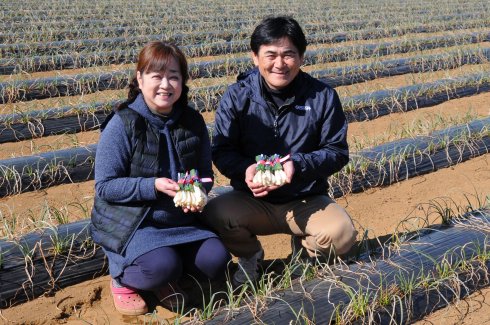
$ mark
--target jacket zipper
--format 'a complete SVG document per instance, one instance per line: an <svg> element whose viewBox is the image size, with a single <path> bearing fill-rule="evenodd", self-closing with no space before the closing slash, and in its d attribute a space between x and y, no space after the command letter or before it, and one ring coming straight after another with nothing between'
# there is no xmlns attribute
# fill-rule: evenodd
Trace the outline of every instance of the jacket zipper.
<svg viewBox="0 0 490 325"><path fill-rule="evenodd" d="M280 116L282 112L287 110L289 108L290 104L286 104L276 109L274 115L274 124L273 122L274 130L274 137L277 138L279 137L280 133L278 127L278 121Z"/></svg>
<svg viewBox="0 0 490 325"><path fill-rule="evenodd" d="M277 138L279 137L278 122L279 115L276 112L275 116L274 125L274 137Z"/></svg>

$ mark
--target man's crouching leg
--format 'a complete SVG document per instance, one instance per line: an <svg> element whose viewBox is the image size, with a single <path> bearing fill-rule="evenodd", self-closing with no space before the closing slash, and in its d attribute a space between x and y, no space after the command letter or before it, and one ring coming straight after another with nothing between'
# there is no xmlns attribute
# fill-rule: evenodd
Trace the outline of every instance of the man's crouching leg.
<svg viewBox="0 0 490 325"><path fill-rule="evenodd" d="M218 234L229 251L235 256L249 258L263 249L256 235L260 233L262 229L268 229L267 218L260 202L244 193L234 191L222 195L209 201L200 216L200 220Z"/></svg>
<svg viewBox="0 0 490 325"><path fill-rule="evenodd" d="M350 217L344 209L329 197L320 195L308 198L295 205L294 209L288 215L288 223L294 234L301 237L301 244L305 249L310 257L315 257L319 254L329 257L341 255L347 253L355 242L357 233Z"/></svg>

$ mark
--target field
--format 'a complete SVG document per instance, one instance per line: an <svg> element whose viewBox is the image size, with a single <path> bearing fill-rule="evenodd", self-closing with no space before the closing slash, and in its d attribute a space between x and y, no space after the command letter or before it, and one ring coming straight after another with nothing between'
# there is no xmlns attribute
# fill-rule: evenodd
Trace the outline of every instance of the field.
<svg viewBox="0 0 490 325"><path fill-rule="evenodd" d="M266 15L291 14L303 27L309 43L302 69L337 88L349 123L348 138L352 159L343 170L330 178L331 194L351 215L359 232L356 258L368 255L384 244L384 248L400 245L404 233L452 224L471 211L490 210L490 3L483 1L432 0L428 1L300 1L184 1L164 2L149 0L133 3L126 0L87 2L52 1L40 3L28 0L0 4L0 245L0 320L7 324L84 324L201 323L234 308L245 308L259 320L267 299L286 287L278 278L234 298L228 294L220 305L213 305L215 297L207 289L189 285L193 302L179 315L154 305L151 314L139 317L123 317L114 310L108 285L109 281L101 249L93 244L83 228L89 218L94 196L93 165L100 124L115 104L124 99L138 52L149 40L167 40L178 44L187 55L191 69L190 100L212 129L215 109L223 92L239 73L252 67L249 49L249 37L255 26ZM438 324L483 324L490 321L489 242L485 236L484 252L472 261L472 272L484 275L484 283L467 294L459 294L457 275L465 271L460 264L444 280L457 295L434 308L427 314L408 313L408 318L394 323ZM270 275L288 271L291 255L289 235L261 236ZM352 303L339 306L332 320L339 324L376 323L368 317L380 306L372 303L372 295L357 293L367 301L364 309ZM323 277L328 270L316 265L294 283ZM397 290L387 305L409 301L410 294ZM215 187L227 185L229 181L216 171ZM316 323L297 310L298 323ZM226 284L216 284L212 292L226 291Z"/></svg>

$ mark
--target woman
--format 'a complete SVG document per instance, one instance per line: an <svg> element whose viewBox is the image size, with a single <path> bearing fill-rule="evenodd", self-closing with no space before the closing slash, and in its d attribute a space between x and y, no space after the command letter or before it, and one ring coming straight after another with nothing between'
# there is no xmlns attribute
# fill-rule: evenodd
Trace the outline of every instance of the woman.
<svg viewBox="0 0 490 325"><path fill-rule="evenodd" d="M213 173L208 133L202 116L187 105L187 94L188 66L184 55L176 46L160 42L151 42L141 49L135 75L129 87L128 99L104 122L96 153L95 168L95 195L91 227L93 240L103 247L108 257L112 292L116 309L125 315L139 315L148 312L147 305L137 291L144 290L153 292L165 307L175 307L176 302L182 304L182 295L176 283L184 272L212 279L222 275L230 258L224 246L215 234L199 224L195 216L198 211L194 208L177 208L172 201L179 189L177 173L196 169L201 178L211 178ZM203 184L207 192L212 188L212 182Z"/></svg>

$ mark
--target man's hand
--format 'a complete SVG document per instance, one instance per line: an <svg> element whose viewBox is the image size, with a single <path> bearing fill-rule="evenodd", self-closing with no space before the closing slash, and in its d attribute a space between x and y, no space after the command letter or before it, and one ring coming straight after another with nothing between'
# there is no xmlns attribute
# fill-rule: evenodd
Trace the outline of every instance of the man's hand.
<svg viewBox="0 0 490 325"><path fill-rule="evenodd" d="M264 196L268 194L269 193L265 191L266 187L260 184L256 183L253 182L253 179L256 173L256 168L257 164L252 164L246 169L245 174L245 181L247 185L250 189L255 197L260 197Z"/></svg>
<svg viewBox="0 0 490 325"><path fill-rule="evenodd" d="M284 162L282 166L287 178L286 182L289 183L292 181L295 170L294 165L292 160L286 160L288 161Z"/></svg>
<svg viewBox="0 0 490 325"><path fill-rule="evenodd" d="M256 173L256 168L257 164L253 164L246 169L245 176L245 181L247 185L250 189L255 197L262 197L266 196L270 192L277 189L282 186L275 185L267 186L253 182L253 179ZM291 182L294 172L294 166L292 161L288 161L283 164L283 168L286 174L287 178L287 183Z"/></svg>

